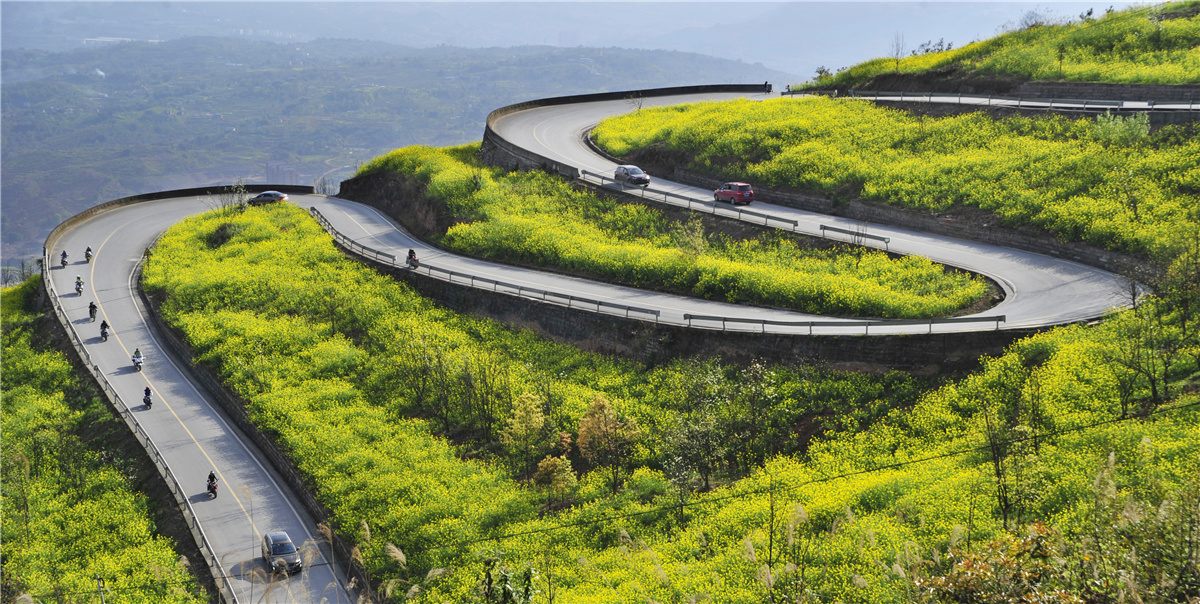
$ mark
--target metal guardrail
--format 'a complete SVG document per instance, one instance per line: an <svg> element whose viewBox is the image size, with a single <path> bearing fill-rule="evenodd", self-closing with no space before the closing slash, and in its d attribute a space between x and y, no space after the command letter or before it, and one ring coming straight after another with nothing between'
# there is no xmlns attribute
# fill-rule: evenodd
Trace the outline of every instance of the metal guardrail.
<svg viewBox="0 0 1200 604"><path fill-rule="evenodd" d="M624 311L625 318L631 318L631 312L653 316L656 324L660 323L660 310L640 308L517 285L428 265L424 262L399 264L395 260L395 256L360 244L342 234L314 207L310 207L310 213L337 242L353 252L395 268L406 268L418 271L424 270L427 276L437 278L434 273L445 275L442 280L457 284L455 277L465 280L472 287L481 289L478 284L490 284L492 291L563 305L572 308L582 305L596 306L585 309L601 313L605 307ZM934 325L939 324L994 322L996 331L1006 319L1005 315L991 316L902 320L854 321L785 321L685 314L682 319L686 322L677 324L699 329L717 329L709 326L693 325L694 321L720 323L719 331L726 331L729 324L746 324L759 325L763 334L768 326L791 327L809 327L808 335L813 335L813 327L862 328L864 335L870 335L869 328L889 327L913 325L928 325L930 334Z"/></svg>
<svg viewBox="0 0 1200 604"><path fill-rule="evenodd" d="M465 280L468 286L478 289L485 289L481 284L490 286L491 291L562 305L571 308L586 306L595 306L587 309L602 313L607 308L618 312L608 312L604 314L622 314L627 318L632 318L631 313L651 316L656 324L661 314L658 310L637 307L519 285L434 266L425 262L411 263L397 263L394 255L365 246L342 234L314 207L310 207L310 213L335 240L350 251L394 268L404 268L416 271L423 271L428 276L452 283L461 284Z"/></svg>
<svg viewBox="0 0 1200 604"><path fill-rule="evenodd" d="M639 191L642 198L646 198L648 193L662 196L662 202L695 211L703 211L714 215L723 214L735 214L737 219L750 222L743 217L748 216L762 219L762 224L766 226L771 222L791 225L794 229L799 225L797 220L785 219L769 214L740 209L732 206L726 208L707 200L701 200L679 194L646 187L635 186L630 188L624 183L603 175L581 169L580 174L600 180L602 185L611 182L622 186L622 191L627 192L632 190Z"/></svg>
<svg viewBox="0 0 1200 604"><path fill-rule="evenodd" d="M881 241L887 246L890 242L890 238L882 236L870 234L865 232L846 229L822 224L819 226L823 236L825 231L830 231L849 235L855 238L864 239L862 238Z"/></svg>
<svg viewBox="0 0 1200 604"><path fill-rule="evenodd" d="M1200 111L1200 102L1194 100L1182 101L1162 101L1158 100L1136 101L1104 100L1036 97L1032 98L991 95L986 96L957 93L905 92L841 90L793 90L781 92L781 95L814 95L868 99L877 99L881 97L898 97L901 102L932 102L990 106L1011 106L1020 109L1068 110L1090 112L1117 111ZM1139 106L1126 106L1126 103L1145 103L1145 107ZM1187 107L1164 107L1161 105L1183 105Z"/></svg>
<svg viewBox="0 0 1200 604"><path fill-rule="evenodd" d="M693 327L692 321L721 322L721 331L726 331L728 323L759 325L762 333L766 333L766 325L786 327L805 327L809 329L808 335L813 335L813 327L854 328L862 327L865 335L869 335L869 327L890 327L916 325L928 325L929 329L927 333L932 333L933 324L944 324L986 322L995 322L995 330L999 331L999 324L1006 321L1006 315L974 317L884 320L874 321L783 321L764 319L732 318L728 317L685 314L683 316L689 327Z"/></svg>
<svg viewBox="0 0 1200 604"><path fill-rule="evenodd" d="M224 602L237 604L238 600L229 576L225 572L215 551L210 544L183 488L169 467L165 459L137 420L128 406L114 388L84 347L81 339L63 308L48 272L51 266L49 253L44 251L42 262L42 282L56 315L72 343L73 347L108 399L112 406L141 444L171 491L208 566Z"/></svg>
<svg viewBox="0 0 1200 604"><path fill-rule="evenodd" d="M675 206L695 210L694 203L715 216L724 213L736 213L735 218L748 222L757 222L744 219L744 216L751 216L763 219L762 226L771 226L771 222L790 226L791 232L802 233L799 228L799 221L782 218L769 214L734 208L727 209L712 202L701 200L670 192L652 189L648 187L633 187L632 190L642 190L641 198L646 198L647 191L663 196L663 202ZM885 250L889 250L890 238L859 231L824 225L819 225L823 237L825 231L832 231L849 235L858 239L868 239L883 242ZM622 191L629 192L625 184L612 178L581 169L579 173L600 180L602 184L609 182L622 185ZM671 199L685 200L687 204L682 204L671 201Z"/></svg>

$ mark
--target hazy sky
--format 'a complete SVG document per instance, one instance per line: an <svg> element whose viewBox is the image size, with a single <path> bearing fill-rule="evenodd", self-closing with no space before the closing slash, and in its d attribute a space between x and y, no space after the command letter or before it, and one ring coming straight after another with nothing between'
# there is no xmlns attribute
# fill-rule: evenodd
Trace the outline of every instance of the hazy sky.
<svg viewBox="0 0 1200 604"><path fill-rule="evenodd" d="M0 2L3 49L21 47L60 50L81 46L87 38L171 39L195 35L237 36L286 42L325 37L368 39L418 47L445 45L476 47L530 45L616 47L679 50L741 60L810 78L819 64L832 70L886 54L896 33L901 33L910 49L927 40L945 39L956 46L991 36L1033 11L1053 19L1073 19L1091 7L1100 15L1109 5L1121 8L1132 3L1076 2L636 2L628 3L562 2L15 2Z"/></svg>

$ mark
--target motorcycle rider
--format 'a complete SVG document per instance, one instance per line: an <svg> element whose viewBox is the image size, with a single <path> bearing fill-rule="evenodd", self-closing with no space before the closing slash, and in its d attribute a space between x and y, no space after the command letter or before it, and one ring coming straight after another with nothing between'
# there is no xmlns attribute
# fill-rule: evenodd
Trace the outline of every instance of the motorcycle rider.
<svg viewBox="0 0 1200 604"><path fill-rule="evenodd" d="M64 249L61 254L61 262L63 266L67 266L66 265L68 261L68 254Z"/></svg>
<svg viewBox="0 0 1200 604"><path fill-rule="evenodd" d="M208 475L208 483L211 484L216 482L216 477L215 472L210 470L209 474Z"/></svg>
<svg viewBox="0 0 1200 604"><path fill-rule="evenodd" d="M143 403L149 408L151 404L151 388L147 386L144 390Z"/></svg>
<svg viewBox="0 0 1200 604"><path fill-rule="evenodd" d="M93 301L89 303L89 315L93 323L97 315L98 308L95 302Z"/></svg>
<svg viewBox="0 0 1200 604"><path fill-rule="evenodd" d="M75 279L75 288L77 292L82 292L83 282L81 276L77 275Z"/></svg>
<svg viewBox="0 0 1200 604"><path fill-rule="evenodd" d="M105 338L107 337L107 332L109 331L110 327L106 320L102 320L101 327L100 325L101 336Z"/></svg>
<svg viewBox="0 0 1200 604"><path fill-rule="evenodd" d="M407 257L407 264L411 266L416 266L418 260L414 249L409 249Z"/></svg>
<svg viewBox="0 0 1200 604"><path fill-rule="evenodd" d="M131 359L135 365L139 365L143 364L144 360L139 348L135 348L135 351Z"/></svg>

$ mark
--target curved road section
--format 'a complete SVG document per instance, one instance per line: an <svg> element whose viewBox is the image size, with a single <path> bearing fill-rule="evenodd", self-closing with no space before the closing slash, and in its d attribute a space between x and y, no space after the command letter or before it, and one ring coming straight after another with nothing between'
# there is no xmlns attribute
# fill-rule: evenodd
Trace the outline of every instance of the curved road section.
<svg viewBox="0 0 1200 604"><path fill-rule="evenodd" d="M1127 305L1125 280L1109 272L1049 256L1002 247L825 215L756 201L753 211L796 226L786 228L806 235L823 236L822 225L888 239L888 250L898 253L924 256L938 262L991 277L1005 292L1005 301L985 313L1007 317L1001 328L1015 329L1047 327L1100 317L1111 308ZM584 141L587 132L605 117L630 112L628 101L608 100L536 107L503 115L492 122L493 129L509 143L579 170L611 176L616 164L591 150ZM716 93L646 98L643 107L744 98L763 100L774 97L764 94ZM708 203L712 198L712 191L656 179L654 187L678 197ZM766 314L786 321L808 316L798 313L732 306L721 315L729 317L759 317ZM869 330L871 334L924 333L925 329L899 327ZM973 331L992 328L987 322L943 327L948 330Z"/></svg>
<svg viewBox="0 0 1200 604"><path fill-rule="evenodd" d="M99 214L64 232L49 251L53 264L47 275L70 324L93 362L117 391L187 493L186 498L224 572L237 602L317 603L356 603L358 595L347 588L341 569L331 563L331 550L282 478L259 460L266 458L227 419L203 389L190 379L188 369L177 365L154 336L137 301L133 274L142 254L162 231L184 218L210 208L195 196L132 204ZM260 553L262 534L278 530L286 531L307 559L303 572L291 576L271 574ZM219 495L213 499L206 493L206 478L210 470L219 476ZM132 367L131 356L138 348L146 359L141 372ZM152 409L141 404L142 391L149 386L153 392ZM113 326L107 341L101 340L99 326L102 319ZM88 317L88 303L95 300L101 309L94 323ZM62 249L68 250L70 264L63 269L57 262ZM73 282L78 274L84 281L83 295L75 295ZM92 263L84 263L84 251L90 245L96 253ZM223 577L215 577L219 587Z"/></svg>

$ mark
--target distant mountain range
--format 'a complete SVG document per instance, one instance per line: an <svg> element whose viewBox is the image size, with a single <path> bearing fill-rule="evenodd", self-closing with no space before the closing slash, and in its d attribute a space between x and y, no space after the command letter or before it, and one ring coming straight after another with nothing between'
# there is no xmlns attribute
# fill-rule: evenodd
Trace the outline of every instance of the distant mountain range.
<svg viewBox="0 0 1200 604"><path fill-rule="evenodd" d="M504 105L540 97L702 83L788 82L788 74L740 62L681 52L533 46L479 49L441 47L421 49L370 41L327 39L283 44L226 37L193 37L166 41L106 43L65 52L3 50L3 141L0 167L3 259L8 265L39 252L43 237L62 219L100 202L140 192L245 181L312 185L320 178L335 183L351 175L359 163L398 147L416 144L443 146L480 139L488 111Z"/></svg>

